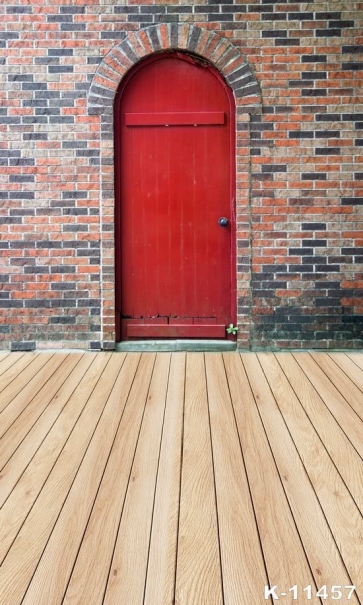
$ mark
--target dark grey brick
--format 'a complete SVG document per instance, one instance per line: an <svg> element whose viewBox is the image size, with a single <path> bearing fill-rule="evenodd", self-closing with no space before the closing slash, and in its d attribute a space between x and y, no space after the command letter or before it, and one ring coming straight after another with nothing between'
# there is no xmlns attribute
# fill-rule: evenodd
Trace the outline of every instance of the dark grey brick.
<svg viewBox="0 0 363 605"><path fill-rule="evenodd" d="M63 199L73 199L86 198L88 197L88 193L87 191L79 190L73 190L69 191L63 191L62 194Z"/></svg>
<svg viewBox="0 0 363 605"><path fill-rule="evenodd" d="M47 141L48 139L48 134L46 133L25 133L22 135L22 139L25 141L30 140L34 140Z"/></svg>
<svg viewBox="0 0 363 605"><path fill-rule="evenodd" d="M62 15L47 15L47 22L50 23L55 23L53 22L60 23L72 23L73 21L73 16L71 15L64 15L60 14Z"/></svg>
<svg viewBox="0 0 363 605"><path fill-rule="evenodd" d="M80 150L77 149L76 152L76 156L79 157L97 157L100 155L100 151L96 149L92 149Z"/></svg>
<svg viewBox="0 0 363 605"><path fill-rule="evenodd" d="M298 138L305 139L312 139L314 138L314 134L313 132L297 131L289 131L289 138L293 138L300 139Z"/></svg>
<svg viewBox="0 0 363 605"><path fill-rule="evenodd" d="M86 29L86 24L84 23L78 23L72 24L66 23L62 23L60 28L62 32L63 31L85 31Z"/></svg>
<svg viewBox="0 0 363 605"><path fill-rule="evenodd" d="M54 316L50 318L50 324L75 324L76 322L76 318L71 316Z"/></svg>
<svg viewBox="0 0 363 605"><path fill-rule="evenodd" d="M49 123L52 124L73 124L75 120L74 117L75 116L50 116L49 119Z"/></svg>
<svg viewBox="0 0 363 605"><path fill-rule="evenodd" d="M315 155L339 155L341 151L342 150L338 147L333 147L329 148L316 148L315 151Z"/></svg>
<svg viewBox="0 0 363 605"><path fill-rule="evenodd" d="M26 191L23 191L19 192L9 192L9 198L12 199L17 199L24 200L22 199L32 200L35 198L35 194L34 192Z"/></svg>
<svg viewBox="0 0 363 605"><path fill-rule="evenodd" d="M287 38L288 31L278 30L264 30L266 31L262 31L262 38L279 38L281 39L285 37Z"/></svg>
<svg viewBox="0 0 363 605"><path fill-rule="evenodd" d="M73 73L74 69L75 68L71 65L52 65L48 67L48 72L51 73Z"/></svg>
<svg viewBox="0 0 363 605"><path fill-rule="evenodd" d="M301 56L301 60L303 63L318 62L327 62L327 55L319 54L312 54L310 55L303 55Z"/></svg>
<svg viewBox="0 0 363 605"><path fill-rule="evenodd" d="M343 45L342 48L342 53L363 53L363 45Z"/></svg>
<svg viewBox="0 0 363 605"><path fill-rule="evenodd" d="M305 239L307 240L303 240L302 245L304 247L308 247L306 246L313 247L326 247L327 245L327 240L325 239Z"/></svg>
<svg viewBox="0 0 363 605"><path fill-rule="evenodd" d="M302 92L302 96L309 96L318 97L327 96L327 90L325 89L303 89Z"/></svg>
<svg viewBox="0 0 363 605"><path fill-rule="evenodd" d="M317 114L314 118L318 121L341 121L342 117L342 115L340 114L335 114L328 113L324 114Z"/></svg>
<svg viewBox="0 0 363 605"><path fill-rule="evenodd" d="M28 75L24 74L8 74L6 79L10 82L33 82L35 77L31 74Z"/></svg>
<svg viewBox="0 0 363 605"><path fill-rule="evenodd" d="M11 343L11 350L12 352L19 351L32 351L36 349L36 342L34 341L14 341L12 342Z"/></svg>
<svg viewBox="0 0 363 605"><path fill-rule="evenodd" d="M7 6L6 11L9 14L32 14L33 10L33 6Z"/></svg>
<svg viewBox="0 0 363 605"><path fill-rule="evenodd" d="M316 11L315 13L315 17L317 20L321 20L326 19L326 20L339 19L341 18L341 12L339 11Z"/></svg>
<svg viewBox="0 0 363 605"><path fill-rule="evenodd" d="M41 266L30 266L28 265L23 268L23 272L26 274L49 274L49 267Z"/></svg>
<svg viewBox="0 0 363 605"><path fill-rule="evenodd" d="M21 183L34 182L35 178L34 175L10 175L9 178L9 182L12 183Z"/></svg>
<svg viewBox="0 0 363 605"><path fill-rule="evenodd" d="M317 230L326 230L326 223L321 223L323 222L318 223L314 223L310 222L308 223L302 223L301 227L303 231L304 230L310 231Z"/></svg>
<svg viewBox="0 0 363 605"><path fill-rule="evenodd" d="M288 19L291 20L296 20L300 21L309 20L313 20L314 18L314 13L312 12L289 12L288 15Z"/></svg>
<svg viewBox="0 0 363 605"><path fill-rule="evenodd" d="M315 138L340 138L340 131L328 131L330 130L323 131L317 130L319 131L315 131Z"/></svg>
<svg viewBox="0 0 363 605"><path fill-rule="evenodd" d="M329 28L350 28L355 26L355 24L354 20L332 20L330 21L329 22Z"/></svg>
<svg viewBox="0 0 363 605"><path fill-rule="evenodd" d="M282 20L286 21L287 19L287 13L281 13L283 12L279 13L266 13L261 15L262 19L262 21L282 21Z"/></svg>
<svg viewBox="0 0 363 605"><path fill-rule="evenodd" d="M87 148L88 144L88 142L83 140L78 140L80 141L62 141L62 148L67 149L74 149Z"/></svg>
<svg viewBox="0 0 363 605"><path fill-rule="evenodd" d="M19 39L20 35L19 33L13 32L1 32L0 30L0 40L14 40Z"/></svg>
<svg viewBox="0 0 363 605"><path fill-rule="evenodd" d="M60 273L64 274L71 273L76 273L76 267L73 265L54 265L52 266L51 267L51 273Z"/></svg>
<svg viewBox="0 0 363 605"><path fill-rule="evenodd" d="M87 58L87 63L89 64L93 64L97 65L102 62L102 57L94 56L92 56Z"/></svg>
<svg viewBox="0 0 363 605"><path fill-rule="evenodd" d="M133 14L129 14L127 17L127 21L133 23L131 22L139 23L143 22L144 23L153 23L154 19L153 15L148 14L140 15Z"/></svg>
<svg viewBox="0 0 363 605"><path fill-rule="evenodd" d="M23 306L23 301L21 300L9 300L4 299L0 300L0 308L22 308Z"/></svg>
<svg viewBox="0 0 363 605"><path fill-rule="evenodd" d="M318 37L341 37L342 33L342 29L316 29L315 32L315 36Z"/></svg>
<svg viewBox="0 0 363 605"><path fill-rule="evenodd" d="M343 62L342 65L342 69L345 70L352 70L354 71L359 70L363 70L363 62L359 62L355 61L357 62Z"/></svg>
<svg viewBox="0 0 363 605"><path fill-rule="evenodd" d="M126 14L135 14L139 13L139 6L128 6L122 5L120 6L114 6L113 8L113 12L117 14L117 13Z"/></svg>
<svg viewBox="0 0 363 605"><path fill-rule="evenodd" d="M317 79L326 79L327 77L327 72L325 71L319 71L315 72L311 71L307 71L302 73L302 79L312 80Z"/></svg>
<svg viewBox="0 0 363 605"><path fill-rule="evenodd" d="M59 48L61 49L56 48L58 49L48 49L47 54L51 57L58 57L73 56L74 51L71 49Z"/></svg>
<svg viewBox="0 0 363 605"><path fill-rule="evenodd" d="M75 6L69 5L62 5L64 6L60 6L60 13L65 14L69 13L72 14L84 14L86 11L86 6L84 5Z"/></svg>

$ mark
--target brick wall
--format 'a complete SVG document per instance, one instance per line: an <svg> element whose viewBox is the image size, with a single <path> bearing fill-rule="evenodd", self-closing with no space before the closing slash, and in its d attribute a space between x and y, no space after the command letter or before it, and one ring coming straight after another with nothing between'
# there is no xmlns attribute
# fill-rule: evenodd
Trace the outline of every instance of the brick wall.
<svg viewBox="0 0 363 605"><path fill-rule="evenodd" d="M0 348L62 347L113 348L114 339L114 274L112 97L123 73L144 54L172 45L172 31L177 32L178 47L197 49L213 61L213 50L207 51L209 35L221 37L226 43L220 68L223 73L235 59L231 46L243 55L251 89L236 95L238 120L237 147L238 320L241 346L264 347L361 347L363 343L363 233L362 222L363 194L363 103L362 96L363 60L363 2L344 0L302 2L266 0L196 3L109 2L105 0L60 2L10 0L0 6L0 69L2 81L0 92L0 224L1 239L0 308ZM116 49L125 55L125 65L118 55L119 69L106 63ZM107 75L107 64L114 75Z"/></svg>

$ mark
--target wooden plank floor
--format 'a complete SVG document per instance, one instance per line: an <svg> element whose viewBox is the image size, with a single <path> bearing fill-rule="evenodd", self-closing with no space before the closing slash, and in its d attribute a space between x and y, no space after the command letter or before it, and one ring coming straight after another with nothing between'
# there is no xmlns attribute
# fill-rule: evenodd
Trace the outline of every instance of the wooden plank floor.
<svg viewBox="0 0 363 605"><path fill-rule="evenodd" d="M363 603L363 353L127 353L0 353L0 605L259 605L265 603Z"/></svg>

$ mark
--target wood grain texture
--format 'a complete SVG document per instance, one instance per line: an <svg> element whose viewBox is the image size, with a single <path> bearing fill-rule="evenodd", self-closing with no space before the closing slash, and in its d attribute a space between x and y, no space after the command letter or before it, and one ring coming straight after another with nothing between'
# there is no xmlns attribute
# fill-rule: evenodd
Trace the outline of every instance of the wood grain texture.
<svg viewBox="0 0 363 605"><path fill-rule="evenodd" d="M314 583L306 555L289 506L281 481L247 377L239 356L234 354L225 354L224 359L234 410L248 476L250 489L268 576L262 567L262 557L257 558L254 569L249 570L251 589L247 592L243 584L232 603L252 603L256 594L263 594L263 587L268 584L289 587L295 585L304 586ZM249 552L254 552L256 557L259 551L259 545L253 542L246 551L245 556L249 557ZM240 542L246 541L249 532L248 525L243 530L243 535L239 537ZM223 544L223 536L221 535L221 551L229 546ZM240 582L245 583L246 573L242 573ZM301 597L301 603L308 602ZM251 518L250 525L255 524ZM229 397L225 393L224 400ZM225 578L225 567L223 573Z"/></svg>
<svg viewBox="0 0 363 605"><path fill-rule="evenodd" d="M88 368L92 360L88 357L78 366L76 371L73 370L80 360L80 354L74 354L64 359L64 360L50 379L27 406L4 435L0 443L0 466L2 478L0 488L0 507L11 492L24 470L24 462L31 459L43 440L45 435L57 417L72 392L78 384L79 378ZM67 380L71 373L71 380Z"/></svg>
<svg viewBox="0 0 363 605"><path fill-rule="evenodd" d="M161 447L152 526L144 605L174 605L174 600L177 544L179 515L180 483L184 406L186 353L179 353L172 356L168 386L164 426Z"/></svg>
<svg viewBox="0 0 363 605"><path fill-rule="evenodd" d="M117 372L116 379L111 387L106 403L90 444L80 466L51 536L48 542L21 605L46 605L50 603L57 605L61 604L74 563L110 453L120 421L122 417L126 401L138 363L138 356L129 356L125 364L125 355L114 356L110 363L114 365ZM67 540L63 540L65 535L69 536ZM102 557L102 551L97 554Z"/></svg>
<svg viewBox="0 0 363 605"><path fill-rule="evenodd" d="M347 405L347 401L343 395L339 392L313 358L308 353L302 353L298 356L294 355L297 362L313 383L316 390L326 405L350 440L361 457L363 458L363 443L362 424L359 417L353 408L349 405ZM358 404L361 400L359 395Z"/></svg>
<svg viewBox="0 0 363 605"><path fill-rule="evenodd" d="M116 359L112 362L110 353L110 360L104 371L99 378L97 385L70 438L67 442L49 476L42 490L15 539L10 550L3 563L0 578L0 593L5 600L10 600L13 605L20 605L43 551L51 533L86 450L92 438L94 432L107 401L110 390L117 377L119 370L119 363Z"/></svg>
<svg viewBox="0 0 363 605"><path fill-rule="evenodd" d="M140 605L143 600L147 566L154 498L166 397L170 360L170 354L157 354L154 371L147 397L146 406L135 456L132 467L130 479L112 561L109 578L104 600L104 605L118 605L123 602L132 605Z"/></svg>
<svg viewBox="0 0 363 605"><path fill-rule="evenodd" d="M0 511L0 561L1 563L14 540L36 499L45 485L47 479L67 443L69 454L64 453L60 459L63 468L71 465L72 449L77 447L77 439L86 447L88 434L89 411L85 411L82 419L85 423L84 431L82 425L78 426L73 436L72 432L78 419L82 413L109 360L109 355L101 353L95 357L91 366L84 376L80 377L80 381L75 392L71 396L56 422L31 460L24 460L25 471L24 472ZM60 473L61 466L53 472Z"/></svg>
<svg viewBox="0 0 363 605"><path fill-rule="evenodd" d="M362 456L362 423L357 413L363 405L361 354L256 353L178 353L142 353L30 353L5 355L0 364L6 363L5 412L14 411L14 420L0 439L0 589L0 603L6 605L257 605L264 603L322 603L334 600L309 600L301 588L355 584L359 594L336 602L357 605L362 602L363 485ZM264 600L264 585L278 585L279 599ZM298 584L298 601L293 599L289 588Z"/></svg>
<svg viewBox="0 0 363 605"><path fill-rule="evenodd" d="M19 360L19 366L23 360L25 366L21 372L17 375L17 367L12 366L5 374L11 376L10 381L4 381L0 387L1 391L0 412L2 413L14 398L24 390L20 398L29 400L29 393L33 392L44 378L42 376L38 377L38 372L50 361L54 354L45 354L43 355L34 355L33 359L29 359L26 357ZM57 361L60 362L61 358Z"/></svg>
<svg viewBox="0 0 363 605"><path fill-rule="evenodd" d="M0 385L2 385L2 381L3 379L1 378L6 371L18 360L22 358L25 354L23 353L3 353L1 354L0 365Z"/></svg>
<svg viewBox="0 0 363 605"><path fill-rule="evenodd" d="M333 352L335 353L329 353L329 357L335 362L336 367L337 367L347 375L350 379L360 390L363 395L363 369L359 368L353 359L357 360L358 356L354 356L350 357L343 353ZM359 401L361 397L360 395L358 401ZM361 413L361 407L360 410Z"/></svg>
<svg viewBox="0 0 363 605"><path fill-rule="evenodd" d="M363 355L362 353L354 352L347 352L346 354L349 359L362 370L363 370Z"/></svg>
<svg viewBox="0 0 363 605"><path fill-rule="evenodd" d="M218 534L211 442L210 437L209 420L204 357L201 353L187 353L185 404L183 460L181 487L180 517L175 598L178 605L205 605L222 605L223 601Z"/></svg>
<svg viewBox="0 0 363 605"><path fill-rule="evenodd" d="M360 384L363 389L363 372L356 368L354 375L354 381L345 373L340 365L334 362L334 358L326 355L320 355L315 353L311 353L311 356L321 369L326 375L328 379L336 388L353 409L362 422L362 431L363 429L363 408L362 404L363 398L363 392L355 382L355 380L360 383ZM348 359L344 355L343 360Z"/></svg>
<svg viewBox="0 0 363 605"><path fill-rule="evenodd" d="M344 564L341 559L341 555L332 535L326 519L298 452L271 391L268 382L255 354L241 354L242 359L271 448L293 515L317 585L332 585L332 582L343 585L352 583ZM357 599L353 597L353 603L358 603Z"/></svg>
<svg viewBox="0 0 363 605"><path fill-rule="evenodd" d="M362 511L363 509L363 467L362 460L343 431L314 388L291 354L281 353L276 357L285 374L316 431L342 477L352 496ZM363 403L363 393L361 399Z"/></svg>
<svg viewBox="0 0 363 605"><path fill-rule="evenodd" d="M2 392L14 378L18 378L19 374L30 364L38 357L39 353L31 353L27 355L23 353L16 353L7 357L7 360L2 362L2 365L0 379L0 392Z"/></svg>
<svg viewBox="0 0 363 605"><path fill-rule="evenodd" d="M224 601L226 605L249 604L267 582L266 575L260 550L259 539L240 444L221 353L206 355L206 373L207 381L216 490L221 558L224 587Z"/></svg>
<svg viewBox="0 0 363 605"><path fill-rule="evenodd" d="M328 522L336 542L341 545L341 554L353 584L357 586L357 594L363 601L363 519L346 486L336 468L332 463L327 452L275 358L273 354L259 353L258 358L267 377L271 389L288 428L302 459L303 464L312 484Z"/></svg>
<svg viewBox="0 0 363 605"><path fill-rule="evenodd" d="M138 438L145 407L152 372L154 364L154 355L142 357L138 369L138 373L133 383L127 400L124 414L122 418L100 487L67 590L64 600L64 605L82 605L86 603L90 605L97 605L102 602L105 591L116 539ZM133 356L133 364L138 364L139 356Z"/></svg>

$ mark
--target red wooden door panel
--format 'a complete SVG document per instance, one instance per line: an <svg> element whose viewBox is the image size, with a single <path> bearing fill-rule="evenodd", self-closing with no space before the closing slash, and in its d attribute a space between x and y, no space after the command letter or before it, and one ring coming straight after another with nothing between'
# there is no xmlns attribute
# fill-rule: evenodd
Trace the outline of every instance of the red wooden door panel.
<svg viewBox="0 0 363 605"><path fill-rule="evenodd" d="M115 106L116 240L116 301L119 338L226 337L225 326L235 320L233 302L235 291L233 271L233 189L231 179L233 164L233 116L231 110L231 98L224 84L211 68L204 66L179 53L169 53L140 66L117 93ZM218 222L220 217L228 217L229 224L222 228Z"/></svg>

